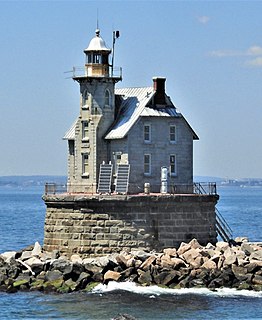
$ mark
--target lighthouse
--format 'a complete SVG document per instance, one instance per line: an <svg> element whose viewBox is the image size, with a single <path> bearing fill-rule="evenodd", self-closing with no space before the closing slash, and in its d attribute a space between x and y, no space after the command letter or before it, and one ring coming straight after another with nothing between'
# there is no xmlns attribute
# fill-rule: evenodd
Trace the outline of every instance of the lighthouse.
<svg viewBox="0 0 262 320"><path fill-rule="evenodd" d="M79 116L64 137L68 142L68 189L72 192L96 192L99 172L99 167L101 163L106 163L110 161L110 156L108 148L108 141L102 139L114 121L115 113L115 83L122 79L120 68L115 76L113 67L110 63L110 55L112 50L108 48L105 42L100 35L100 30L97 29L87 48L84 49L85 57L85 67L80 69L80 75L74 74L73 79L79 83L80 91L80 111Z"/></svg>

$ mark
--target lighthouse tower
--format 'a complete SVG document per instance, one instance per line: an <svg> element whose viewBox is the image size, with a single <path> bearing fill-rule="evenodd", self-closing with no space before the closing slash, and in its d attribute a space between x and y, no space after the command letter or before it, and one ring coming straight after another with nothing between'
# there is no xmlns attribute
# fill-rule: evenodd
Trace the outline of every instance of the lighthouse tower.
<svg viewBox="0 0 262 320"><path fill-rule="evenodd" d="M114 73L113 67L109 62L111 50L106 46L105 42L100 35L100 30L96 29L95 36L84 51L86 58L83 75L74 75L73 79L79 83L80 89L80 112L79 116L73 125L65 135L64 139L68 140L68 190L72 192L96 192L99 169L100 163L109 161L108 141L104 140L104 136L114 121L115 113L115 83L121 80L121 69L116 76Z"/></svg>

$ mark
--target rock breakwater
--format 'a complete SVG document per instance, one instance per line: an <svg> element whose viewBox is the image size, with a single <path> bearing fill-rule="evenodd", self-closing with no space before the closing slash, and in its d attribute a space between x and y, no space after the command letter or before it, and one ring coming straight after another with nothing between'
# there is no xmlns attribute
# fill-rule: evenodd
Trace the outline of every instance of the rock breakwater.
<svg viewBox="0 0 262 320"><path fill-rule="evenodd" d="M188 243L181 243L178 249L172 248L165 249L161 252L148 252L137 250L102 257L82 259L78 254L68 257L61 255L58 251L44 252L38 241L34 245L17 252L7 252L0 254L0 290L12 293L20 290L65 293L82 290L89 291L98 283L107 283L111 281L131 281L143 286L156 285L172 288L181 288L204 287L214 289L223 287L262 291L262 245L258 243L249 243L246 238L236 238L233 245L226 242L217 242L215 246L210 244L203 247L194 239Z"/></svg>

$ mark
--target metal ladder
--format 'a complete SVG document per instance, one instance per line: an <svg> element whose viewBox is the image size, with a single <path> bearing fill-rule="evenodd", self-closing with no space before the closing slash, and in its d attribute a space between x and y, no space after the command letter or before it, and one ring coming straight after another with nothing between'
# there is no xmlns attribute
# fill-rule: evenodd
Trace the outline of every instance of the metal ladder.
<svg viewBox="0 0 262 320"><path fill-rule="evenodd" d="M216 230L218 234L222 239L224 241L229 242L232 240L233 236L233 232L232 230L222 215L215 206L216 218ZM201 185L201 184L194 183L194 192L198 194L206 194L205 190ZM213 188L216 194L216 188L213 187ZM213 193L208 193L211 194Z"/></svg>
<svg viewBox="0 0 262 320"><path fill-rule="evenodd" d="M223 240L227 242L231 241L233 236L233 232L232 230L226 221L218 210L219 209L215 208L216 214L216 230L217 232Z"/></svg>
<svg viewBox="0 0 262 320"><path fill-rule="evenodd" d="M116 181L115 192L118 193L127 194L128 190L129 178L130 169L130 165L128 164L118 164L117 168Z"/></svg>
<svg viewBox="0 0 262 320"><path fill-rule="evenodd" d="M111 188L112 172L113 166L112 164L108 164L102 163L100 166L99 179L97 192L100 193L106 193L110 194L111 192Z"/></svg>

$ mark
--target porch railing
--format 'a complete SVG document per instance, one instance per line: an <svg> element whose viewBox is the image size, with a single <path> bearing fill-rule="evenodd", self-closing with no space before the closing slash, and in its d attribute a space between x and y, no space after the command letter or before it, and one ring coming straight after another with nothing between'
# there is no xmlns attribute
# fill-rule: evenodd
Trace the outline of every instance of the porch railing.
<svg viewBox="0 0 262 320"><path fill-rule="evenodd" d="M167 190L166 194L200 194L213 195L217 195L217 190L215 181L210 183L204 183L182 184L170 184L167 186ZM93 185L76 185L72 184L68 185L67 184L45 183L45 195L52 195L66 193L78 193L93 194L97 193L88 190L97 190ZM157 185L150 185L149 189L147 193L160 193L161 187L160 183ZM143 186L130 186L130 190L136 190L138 191L130 192L131 194L142 193L145 191ZM111 194L115 194L113 189Z"/></svg>

